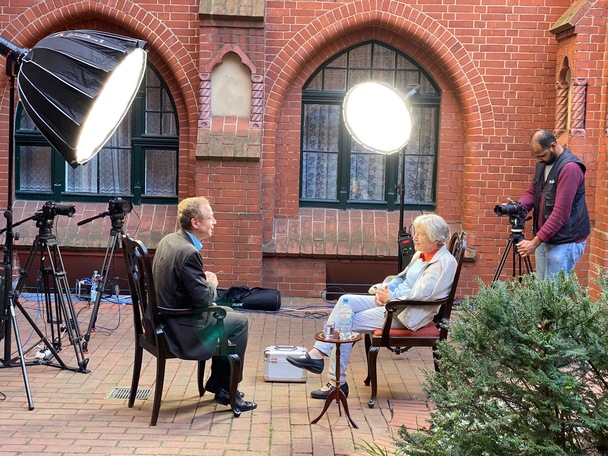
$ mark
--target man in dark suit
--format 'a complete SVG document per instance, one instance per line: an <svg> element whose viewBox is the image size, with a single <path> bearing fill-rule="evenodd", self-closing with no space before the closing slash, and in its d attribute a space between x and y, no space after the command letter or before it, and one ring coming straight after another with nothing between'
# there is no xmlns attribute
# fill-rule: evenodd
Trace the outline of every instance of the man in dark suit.
<svg viewBox="0 0 608 456"><path fill-rule="evenodd" d="M218 282L216 274L204 270L201 248L203 240L211 236L216 222L209 201L203 197L186 198L179 203L177 216L181 230L164 237L160 242L154 255L153 268L157 297L160 306L173 309L194 309L213 306ZM213 317L206 313L198 316L196 315L174 316L166 317L166 332L168 348L178 357L184 359L207 359L215 352L218 335L211 328ZM229 402L230 366L227 357L213 357L212 361L211 374L205 386L205 390L214 393L216 402L226 406ZM224 320L224 325L229 340L235 344L243 366L248 337L248 319L244 316L227 307L227 314ZM244 393L238 392L236 405L242 411L256 409L257 403L243 400ZM242 379L242 372L239 372L239 383Z"/></svg>

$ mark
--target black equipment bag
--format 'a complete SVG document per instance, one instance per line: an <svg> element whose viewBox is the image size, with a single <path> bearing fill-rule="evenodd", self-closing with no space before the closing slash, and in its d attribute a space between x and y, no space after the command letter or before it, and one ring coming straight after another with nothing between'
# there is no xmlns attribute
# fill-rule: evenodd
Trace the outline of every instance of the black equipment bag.
<svg viewBox="0 0 608 456"><path fill-rule="evenodd" d="M237 308L242 308L248 310L277 311L281 308L281 299L279 290L275 289L258 287L250 288L243 286L235 286L227 289L217 289L217 295L216 304Z"/></svg>

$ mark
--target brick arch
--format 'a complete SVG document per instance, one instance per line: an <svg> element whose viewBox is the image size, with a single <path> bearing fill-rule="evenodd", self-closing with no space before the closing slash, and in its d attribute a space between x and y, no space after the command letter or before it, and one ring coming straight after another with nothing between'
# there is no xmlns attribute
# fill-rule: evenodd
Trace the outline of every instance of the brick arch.
<svg viewBox="0 0 608 456"><path fill-rule="evenodd" d="M359 0L334 9L316 18L292 38L278 53L269 66L268 71L274 82L269 92L269 98L265 115L266 126L272 130L280 111L281 103L290 86L299 76L311 57L331 46L331 43L340 42L345 35L358 30L371 27L385 29L399 35L401 41L408 39L426 52L447 75L459 98L463 111L469 135L480 135L483 130L493 128L493 118L482 114L492 110L490 98L483 83L483 79L464 47L452 33L442 25L424 13L395 1L390 1L387 6L382 0L363 1Z"/></svg>
<svg viewBox="0 0 608 456"><path fill-rule="evenodd" d="M78 1L58 7L53 0L43 0L14 18L2 33L6 37L11 37L12 42L33 45L42 38L72 23L91 20L101 20L110 27L106 31L121 33L119 28L147 41L149 49L153 51L152 63L162 63L169 73L162 74L174 99L179 120L180 142L180 160L194 160L194 152L196 140L196 130L191 125L196 125L198 116L198 101L197 90L191 83L198 80L197 66L190 53L178 38L163 22L140 6L128 0L117 0L112 6L96 1ZM194 176L191 166L180 166L182 176L193 182ZM4 100L3 105L8 102Z"/></svg>
<svg viewBox="0 0 608 456"><path fill-rule="evenodd" d="M473 163L471 159L495 128L492 103L483 78L465 47L449 30L429 16L400 2L389 0L357 0L331 10L314 19L287 42L269 65L267 75L270 81L264 119L264 147L261 159L276 163L277 144L274 139L281 133L278 129L282 119L282 109L291 102L293 87L301 86L312 71L337 52L365 40L374 39L387 43L405 52L420 63L427 72L453 90L463 121L464 179L480 175L470 170ZM267 240L273 235L272 221L278 210L272 190L280 178L276 174L264 176L263 202L264 220L264 236ZM462 219L473 224L476 206L462 203ZM466 188L460 200L469 200ZM476 186L474 181L467 187ZM262 169L272 169L270 165Z"/></svg>

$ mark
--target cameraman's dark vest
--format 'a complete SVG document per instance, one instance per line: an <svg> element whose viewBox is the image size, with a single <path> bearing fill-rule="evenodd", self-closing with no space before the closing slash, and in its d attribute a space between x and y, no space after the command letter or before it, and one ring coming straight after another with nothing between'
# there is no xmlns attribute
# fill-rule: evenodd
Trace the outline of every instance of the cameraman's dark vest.
<svg viewBox="0 0 608 456"><path fill-rule="evenodd" d="M576 192L570 216L566 223L547 243L550 244L561 244L579 241L587 237L590 232L590 222L585 199L584 177ZM543 224L551 214L554 206L560 171L566 163L573 162L577 163L585 174L586 169L585 165L573 154L568 149L565 148L554 163L551 169L544 185L544 210L543 215L544 219ZM533 222L533 231L535 235L538 230L538 219L541 196L543 190L544 174L545 165L541 163L537 163L534 179L535 191Z"/></svg>

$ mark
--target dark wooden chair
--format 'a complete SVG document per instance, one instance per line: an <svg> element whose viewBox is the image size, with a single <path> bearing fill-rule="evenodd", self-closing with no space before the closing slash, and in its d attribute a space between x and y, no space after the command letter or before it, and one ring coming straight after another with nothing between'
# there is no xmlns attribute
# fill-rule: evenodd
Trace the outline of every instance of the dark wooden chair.
<svg viewBox="0 0 608 456"><path fill-rule="evenodd" d="M151 262L147 249L141 241L132 239L127 235L122 235L122 245L132 299L135 337L135 353L132 380L128 406L133 407L137 392L141 370L144 349L157 358L156 373L156 381L150 426L156 426L159 413L163 390L166 361L176 357L167 347L162 321L162 315L178 314L183 315L192 313L191 309L177 310L165 309L157 305ZM234 416L239 417L241 412L236 405L236 398L238 382L238 375L234 374L240 372L241 361L236 352L236 345L230 343L226 336L223 321L227 311L220 307L210 307L202 311L212 313L217 320L218 337L218 346L215 355L222 356L228 356L231 371L230 404ZM198 360L198 391L200 396L204 395L204 378L205 360Z"/></svg>
<svg viewBox="0 0 608 456"><path fill-rule="evenodd" d="M454 279L448 297L442 300L424 301L394 300L386 304L386 315L383 328L365 335L365 347L368 354L368 374L364 384L369 385L371 380L371 396L368 402L368 407L373 408L376 402L377 392L377 358L380 348L384 347L397 355L413 347L431 347L433 351L434 364L435 370L439 371L438 357L436 350L438 341L447 339L448 330L442 323L450 318L466 247L466 232L453 234L448 244L448 248L457 261L457 267ZM419 305L441 306L439 311L432 321L426 326L415 331L407 329L395 329L391 327L395 314L405 307L411 305L421 306Z"/></svg>

